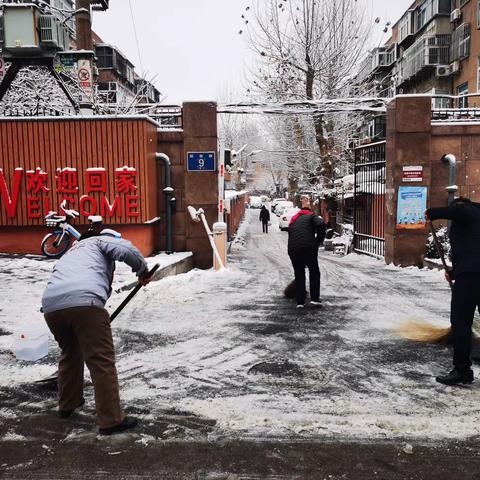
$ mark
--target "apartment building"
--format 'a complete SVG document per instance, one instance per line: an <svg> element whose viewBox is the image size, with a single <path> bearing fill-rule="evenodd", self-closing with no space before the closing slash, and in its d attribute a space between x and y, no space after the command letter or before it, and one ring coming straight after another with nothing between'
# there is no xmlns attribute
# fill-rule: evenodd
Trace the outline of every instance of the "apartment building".
<svg viewBox="0 0 480 480"><path fill-rule="evenodd" d="M480 0L453 0L451 18L454 29L452 36L452 61L450 69L452 76L452 92L456 95L477 94L480 90ZM460 101L459 107L476 106L480 106L480 97L471 97Z"/></svg>
<svg viewBox="0 0 480 480"><path fill-rule="evenodd" d="M391 38L383 46L373 49L361 64L354 85L354 94L365 96L392 97L396 94L416 93L421 94L466 96L453 103L449 98L435 98L431 101L436 108L480 106L480 97L466 97L480 91L480 0L415 0L397 23L393 25ZM363 128L363 136L377 141L385 135L384 120L379 116L370 117Z"/></svg>
<svg viewBox="0 0 480 480"><path fill-rule="evenodd" d="M149 81L138 76L135 71L133 63L116 47L110 44L105 43L98 35L94 34L94 45L96 60L96 65L98 70L97 87L97 93L105 105L109 105L113 108L127 108L134 103L159 103L161 95L157 88Z"/></svg>

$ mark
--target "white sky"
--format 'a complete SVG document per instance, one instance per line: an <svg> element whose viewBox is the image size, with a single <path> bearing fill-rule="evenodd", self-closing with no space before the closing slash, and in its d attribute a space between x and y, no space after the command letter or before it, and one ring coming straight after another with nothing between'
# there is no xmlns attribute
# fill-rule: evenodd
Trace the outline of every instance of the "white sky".
<svg viewBox="0 0 480 480"><path fill-rule="evenodd" d="M138 73L142 73L141 63L149 79L156 77L155 83L166 97L165 104L174 104L189 100L215 100L226 91L234 92L241 100L246 70L252 63L252 55L245 43L245 36L237 34L244 26L241 17L247 5L251 5L252 0L130 0L137 29L141 60L139 58L128 0L114 0L106 13L94 13L94 29L105 41L118 47L135 65ZM359 0L371 12L372 18L380 17L381 21L375 28L372 46L380 43L384 37L381 32L387 21L396 22L413 0Z"/></svg>

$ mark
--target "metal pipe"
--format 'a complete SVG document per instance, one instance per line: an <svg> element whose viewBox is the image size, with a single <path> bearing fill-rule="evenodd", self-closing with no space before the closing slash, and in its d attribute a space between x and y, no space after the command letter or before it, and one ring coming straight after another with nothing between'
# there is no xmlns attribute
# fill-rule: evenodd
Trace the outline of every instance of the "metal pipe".
<svg viewBox="0 0 480 480"><path fill-rule="evenodd" d="M457 164L456 157L452 154L446 154L442 157L441 162L448 163L449 167L449 185L446 189L448 193L448 206L453 202L456 191L457 192L458 188L456 184L456 172Z"/></svg>
<svg viewBox="0 0 480 480"><path fill-rule="evenodd" d="M155 156L157 161L163 162L165 169L165 186L163 190L165 195L166 213L166 253L169 254L173 253L173 238L172 215L172 195L174 191L171 184L171 163L170 159L166 154L162 153L156 153Z"/></svg>
<svg viewBox="0 0 480 480"><path fill-rule="evenodd" d="M456 174L457 164L456 157L452 154L446 154L442 156L441 161L445 163L448 163L449 167L449 184L446 189L448 193L448 205L450 206L454 200L455 194L458 190L456 183ZM447 230L450 234L451 224L452 223L449 219Z"/></svg>

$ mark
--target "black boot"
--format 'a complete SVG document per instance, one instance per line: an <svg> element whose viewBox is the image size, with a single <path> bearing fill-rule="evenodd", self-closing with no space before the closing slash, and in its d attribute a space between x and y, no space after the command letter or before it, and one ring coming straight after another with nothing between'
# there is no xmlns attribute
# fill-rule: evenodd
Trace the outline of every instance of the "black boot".
<svg viewBox="0 0 480 480"><path fill-rule="evenodd" d="M75 410L76 409L73 409L69 410L59 410L59 417L64 419L70 417L73 413ZM83 397L81 401L79 404L76 408L78 408L84 405L85 404L85 400Z"/></svg>
<svg viewBox="0 0 480 480"><path fill-rule="evenodd" d="M472 370L460 371L453 369L448 375L442 376L437 376L436 381L445 385L471 384L474 380L473 372Z"/></svg>
<svg viewBox="0 0 480 480"><path fill-rule="evenodd" d="M99 435L109 435L122 432L126 430L134 428L138 423L138 418L126 416L123 421L119 424L115 426L107 428L99 428Z"/></svg>

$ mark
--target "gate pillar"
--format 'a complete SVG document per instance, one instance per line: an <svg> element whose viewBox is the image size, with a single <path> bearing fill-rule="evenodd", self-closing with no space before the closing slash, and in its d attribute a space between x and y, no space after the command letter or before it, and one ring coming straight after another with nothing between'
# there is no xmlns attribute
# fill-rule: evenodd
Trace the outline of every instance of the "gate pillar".
<svg viewBox="0 0 480 480"><path fill-rule="evenodd" d="M400 186L430 186L431 168L431 97L406 96L398 97L389 104L387 112L386 178L385 262L401 266L421 265L427 238L427 228L415 229L397 229L397 220L398 192ZM403 168L408 166L423 166L423 176L421 181L413 183L403 182L404 176Z"/></svg>

